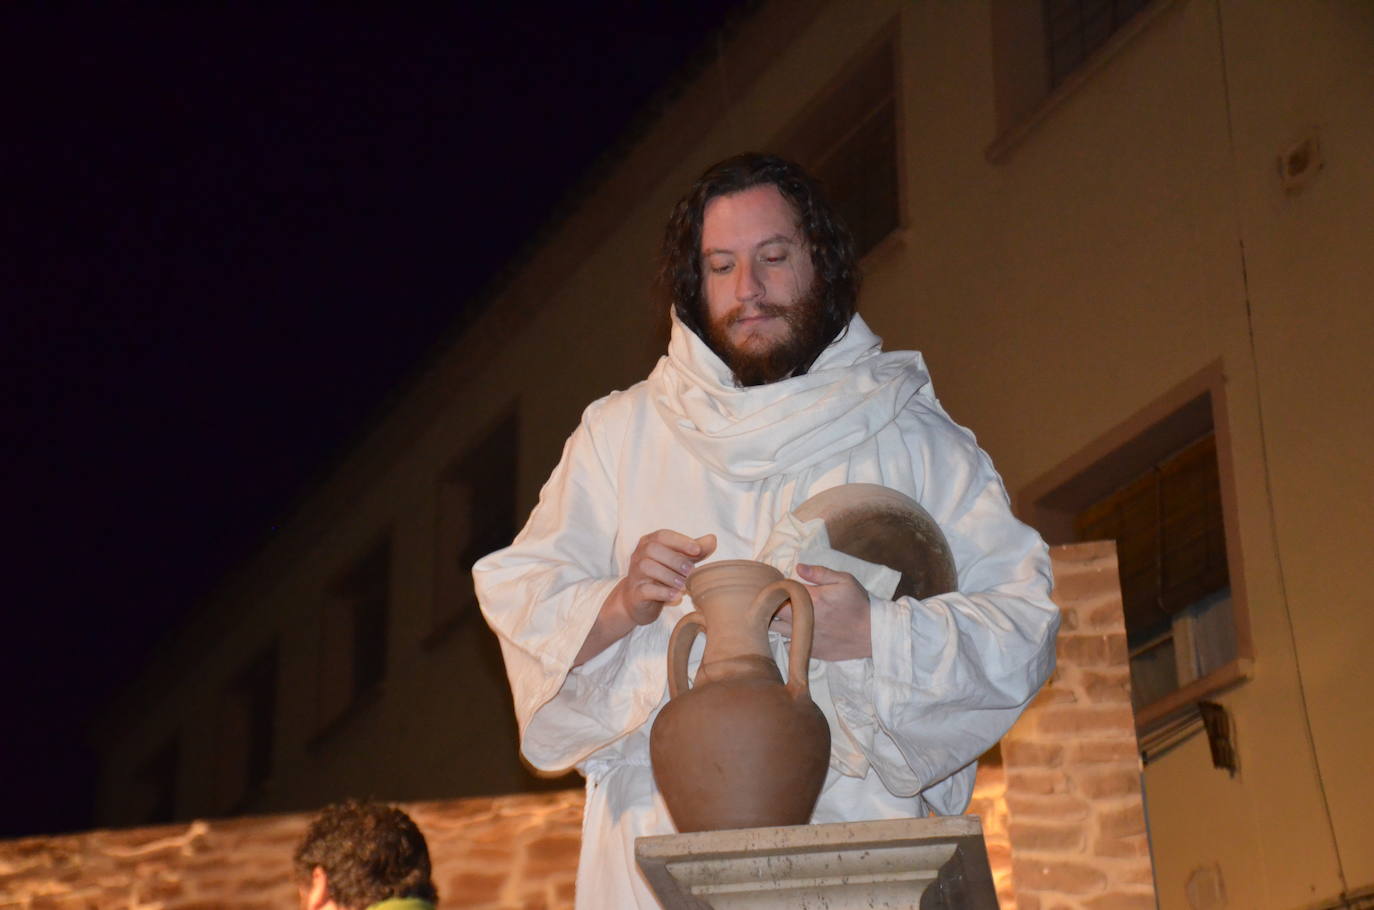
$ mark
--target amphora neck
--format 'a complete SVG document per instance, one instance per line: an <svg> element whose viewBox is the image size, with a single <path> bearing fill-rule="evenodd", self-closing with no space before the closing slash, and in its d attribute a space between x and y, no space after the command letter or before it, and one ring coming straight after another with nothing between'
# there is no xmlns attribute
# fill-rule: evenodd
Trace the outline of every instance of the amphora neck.
<svg viewBox="0 0 1374 910"><path fill-rule="evenodd" d="M699 566L688 577L686 587L695 607L704 617L706 640L701 669L712 663L727 661L735 663L744 658L761 658L776 673L768 644L767 629L776 606L754 603L758 593L770 584L783 579L781 572L769 565L751 560L725 560Z"/></svg>

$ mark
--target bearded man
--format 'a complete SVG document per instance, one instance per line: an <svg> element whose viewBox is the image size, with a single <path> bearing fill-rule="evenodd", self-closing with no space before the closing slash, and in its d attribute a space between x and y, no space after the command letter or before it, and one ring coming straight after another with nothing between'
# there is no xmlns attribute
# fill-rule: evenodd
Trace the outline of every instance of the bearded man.
<svg viewBox="0 0 1374 910"><path fill-rule="evenodd" d="M969 432L951 421L936 400L919 352L882 352L881 341L855 312L859 283L852 239L810 178L796 165L773 156L745 154L710 167L675 208L666 231L660 277L674 302L669 350L645 381L589 405L526 525L511 546L479 560L473 572L483 613L501 641L519 722L522 754L534 767L554 773L576 766L587 779L586 819L577 884L577 907L658 907L633 861L634 838L674 832L649 766L649 729L666 698L666 648L671 629L691 606L682 602L686 577L705 558L754 559L781 518L817 492L851 482L880 484L915 498L941 526L955 557L959 592L922 599L871 595L852 575L819 565L797 565L816 607L810 690L831 726L830 768L812 820L816 823L960 813L969 800L977 757L999 739L1051 672L1057 618L1046 546L1036 533L1013 518L1001 480ZM785 666L787 622L770 626L770 644Z"/></svg>

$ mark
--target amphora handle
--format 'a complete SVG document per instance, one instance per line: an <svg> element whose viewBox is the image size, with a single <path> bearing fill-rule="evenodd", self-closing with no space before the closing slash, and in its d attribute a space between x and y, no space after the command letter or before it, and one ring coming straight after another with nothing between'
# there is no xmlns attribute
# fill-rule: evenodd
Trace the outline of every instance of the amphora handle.
<svg viewBox="0 0 1374 910"><path fill-rule="evenodd" d="M667 659L669 691L670 698L676 698L680 693L688 690L687 664L691 649L696 637L705 627L705 617L698 611L694 611L682 617L675 626L669 640Z"/></svg>
<svg viewBox="0 0 1374 910"><path fill-rule="evenodd" d="M814 613L812 600L806 587L795 580L783 579L769 585L759 592L750 608L751 614L757 616L761 613L765 622L770 621L772 617L783 604L790 600L792 608L792 635L790 644L787 689L794 698L809 696L809 662L813 643Z"/></svg>

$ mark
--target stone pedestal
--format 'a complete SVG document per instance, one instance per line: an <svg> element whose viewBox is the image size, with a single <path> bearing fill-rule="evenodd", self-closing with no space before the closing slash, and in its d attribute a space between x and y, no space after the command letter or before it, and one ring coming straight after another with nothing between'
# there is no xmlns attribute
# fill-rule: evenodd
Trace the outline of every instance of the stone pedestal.
<svg viewBox="0 0 1374 910"><path fill-rule="evenodd" d="M922 910L999 910L978 819L971 815L703 832L640 838L636 844L636 859L665 910L732 910L736 908L788 908L792 910L845 910L851 908L918 908Z"/></svg>

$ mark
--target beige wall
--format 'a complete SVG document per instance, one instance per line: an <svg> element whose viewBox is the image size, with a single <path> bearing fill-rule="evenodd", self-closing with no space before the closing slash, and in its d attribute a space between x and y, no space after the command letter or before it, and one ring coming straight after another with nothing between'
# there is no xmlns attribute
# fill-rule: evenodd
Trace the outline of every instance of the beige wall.
<svg viewBox="0 0 1374 910"><path fill-rule="evenodd" d="M1256 659L1255 678L1221 699L1234 712L1242 769L1234 781L1211 767L1204 741L1195 741L1149 767L1147 786L1162 907L1184 906L1184 887L1195 869L1219 865L1234 907L1295 907L1339 893L1337 848L1349 888L1374 883L1374 824L1365 808L1374 795L1359 768L1374 745L1374 714L1366 704L1374 674L1355 646L1374 637L1369 561L1360 557L1374 507L1371 382L1363 357L1373 339L1370 207L1374 200L1374 141L1367 100L1374 96L1374 9L1366 4L1172 3L996 166L977 153L992 137L994 118L987 94L913 90L908 109L912 214L903 253L877 265L867 311L889 339L925 350L946 407L978 432L1014 492L1214 360L1225 372L1239 526ZM909 86L985 83L990 65L971 4L914 4L907 19ZM1286 195L1278 182L1276 157L1316 128L1329 164L1303 192Z"/></svg>
<svg viewBox="0 0 1374 910"><path fill-rule="evenodd" d="M475 781L498 790L518 781L505 697L475 626L427 650L422 644L434 591L434 478L513 401L519 399L521 503L529 507L583 406L599 394L642 378L661 349L661 319L645 292L665 215L673 199L706 163L776 136L852 55L889 27L900 33L906 228L869 258L864 313L891 345L924 350L946 409L976 432L1015 495L1199 371L1218 363L1224 375L1239 585L1244 585L1255 660L1251 679L1219 697L1234 716L1241 768L1234 778L1212 768L1200 738L1150 764L1145 779L1161 907L1186 907L1185 886L1197 869L1219 871L1233 907L1301 908L1350 888L1374 885L1374 825L1363 758L1374 750L1373 671L1356 646L1374 639L1374 562L1363 557L1374 510L1374 420L1364 355L1374 338L1371 212L1374 208L1374 7L1364 2L1181 0L1158 4L1150 21L993 164L984 153L997 136L989 2L865 2L776 4L751 23L520 273L486 317L441 360L213 614L234 617L203 623L189 668L167 674L160 708L135 711L126 750L113 753L107 790L116 791L134 756L214 692L249 648L284 627L294 656L282 698L278 772L261 808L296 808L376 780L404 761L415 767L378 796L408 799L460 794ZM396 539L394 669L380 703L320 749L308 750L313 617L321 584L388 526ZM1301 193L1283 192L1276 156L1315 130L1327 165Z"/></svg>
<svg viewBox="0 0 1374 910"><path fill-rule="evenodd" d="M1374 340L1374 222L1374 125L1369 103L1374 94L1374 5L1351 2L1293 6L1229 4L1225 13L1238 24L1228 45L1236 94L1240 218L1246 242L1257 360L1273 501L1274 533L1282 558L1282 579L1302 669L1312 733L1339 846L1351 886L1374 882L1374 834L1366 757L1374 752L1374 713L1368 698L1374 687L1374 667L1356 645L1374 640L1368 543L1374 520L1374 382L1367 363ZM1274 156L1310 131L1318 133L1327 156L1327 167L1304 194L1288 199L1273 191Z"/></svg>

